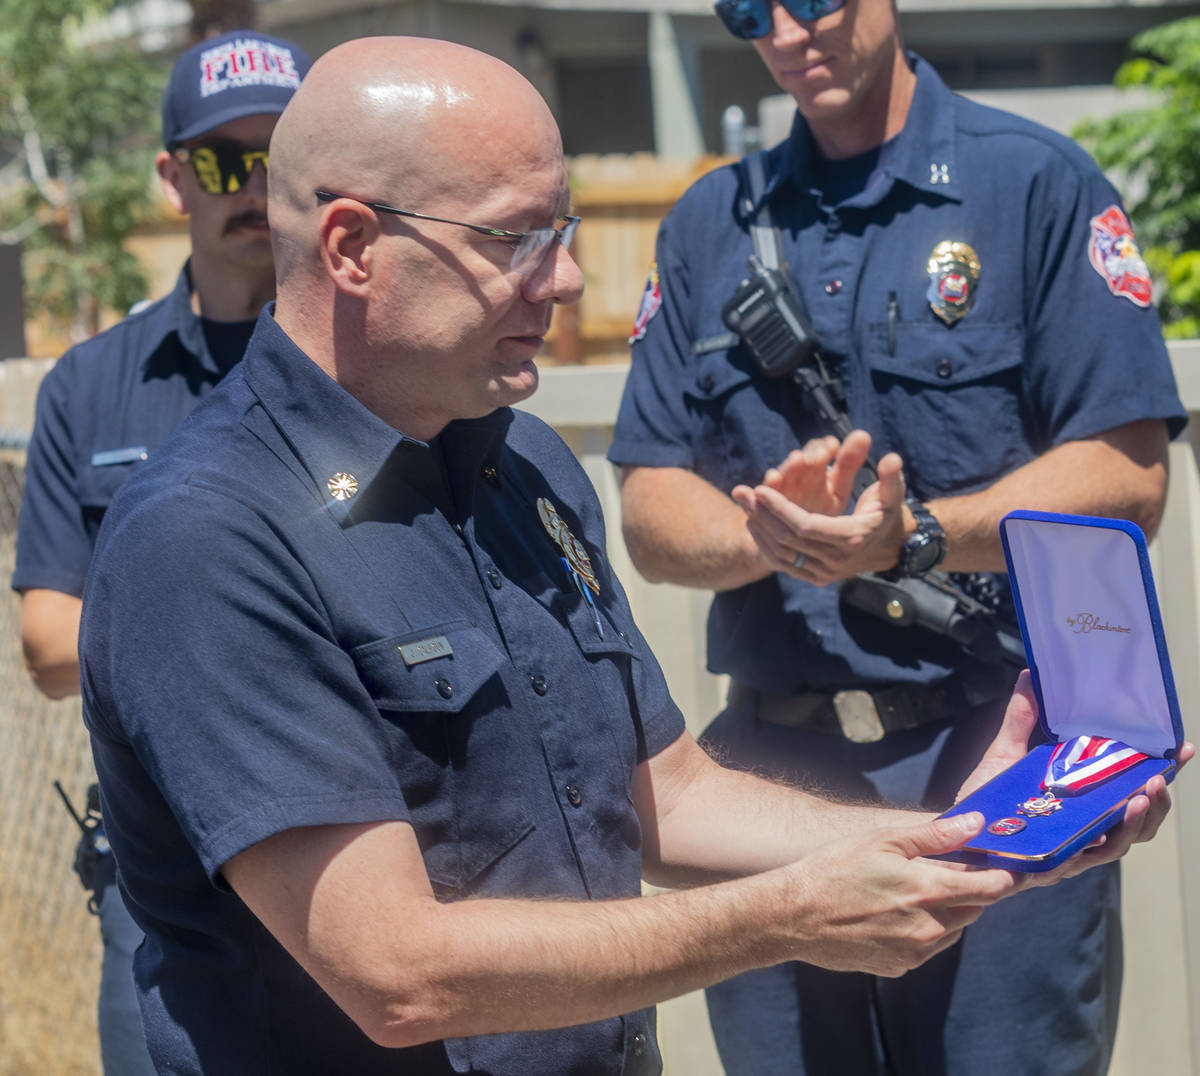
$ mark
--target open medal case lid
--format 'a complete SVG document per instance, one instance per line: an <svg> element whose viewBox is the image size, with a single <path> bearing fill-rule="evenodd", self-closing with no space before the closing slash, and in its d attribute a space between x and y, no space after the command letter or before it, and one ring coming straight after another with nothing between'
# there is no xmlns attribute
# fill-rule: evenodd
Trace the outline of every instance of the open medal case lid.
<svg viewBox="0 0 1200 1076"><path fill-rule="evenodd" d="M1185 738L1144 535L1136 525L1123 520L1016 510L1002 520L1000 530L1021 631L1039 708L1039 720L1051 743L1040 746L945 814L950 815L976 810L985 815L985 829L962 850L944 857L979 865L1027 871L1050 870L1121 820L1124 806L1156 773L1173 778L1175 753ZM1121 741L1149 757L1082 793L1054 795L1039 801L1054 747L1080 735Z"/></svg>
<svg viewBox="0 0 1200 1076"><path fill-rule="evenodd" d="M1040 709L1040 721L1048 735L1059 742L1080 735L1097 735L1122 741L1151 756L1170 758L1183 742L1184 733L1144 535L1135 524L1121 520L1017 510L1001 520L1001 535L1022 635Z"/></svg>

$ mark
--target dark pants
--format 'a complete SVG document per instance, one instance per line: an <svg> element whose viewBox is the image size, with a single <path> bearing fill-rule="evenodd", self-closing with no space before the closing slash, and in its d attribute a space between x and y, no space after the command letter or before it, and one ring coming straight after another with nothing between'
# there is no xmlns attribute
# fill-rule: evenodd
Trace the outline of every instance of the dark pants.
<svg viewBox="0 0 1200 1076"><path fill-rule="evenodd" d="M989 908L958 944L900 979L831 972L795 962L753 972L710 988L707 1004L726 1076L1010 1076L1017 1073L1053 1073L1057 1076L1099 1076L1107 1070L1116 1028L1122 966L1118 868L1113 864L1052 887L1032 890ZM877 744L860 745L759 723L751 713L723 712L704 736L733 761L777 772L846 796L944 809L990 740L1003 712L1003 700L945 723L890 735Z"/></svg>
<svg viewBox="0 0 1200 1076"><path fill-rule="evenodd" d="M118 889L113 858L110 853L101 857L98 865L95 889L103 946L98 1012L99 1035L104 1076L153 1076L155 1070L147 1049L132 973L133 955L144 935L129 914Z"/></svg>

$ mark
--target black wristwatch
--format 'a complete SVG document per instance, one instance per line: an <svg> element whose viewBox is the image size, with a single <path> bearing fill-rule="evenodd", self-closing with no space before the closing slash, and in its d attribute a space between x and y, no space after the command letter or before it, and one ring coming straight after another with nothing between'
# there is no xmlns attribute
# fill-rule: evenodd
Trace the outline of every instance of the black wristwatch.
<svg viewBox="0 0 1200 1076"><path fill-rule="evenodd" d="M927 507L918 501L910 499L907 503L918 527L906 540L901 548L895 573L903 577L922 576L939 565L947 554L947 540L941 525Z"/></svg>

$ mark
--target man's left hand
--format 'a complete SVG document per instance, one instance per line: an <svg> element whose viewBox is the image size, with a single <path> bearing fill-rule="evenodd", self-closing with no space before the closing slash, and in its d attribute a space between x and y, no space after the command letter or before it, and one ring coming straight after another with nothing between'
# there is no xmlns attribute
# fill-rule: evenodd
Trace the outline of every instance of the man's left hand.
<svg viewBox="0 0 1200 1076"><path fill-rule="evenodd" d="M1170 810L1171 800L1164 777L1157 775L1148 781L1143 791L1128 801L1122 822L1053 871L1027 875L1027 885L1050 885L1063 878L1074 876L1094 866L1121 858L1133 844L1152 840ZM960 789L958 801L972 793L1027 754L1029 740L1037 721L1037 705L1029 672L1024 670L1019 678L999 732L982 759ZM1195 746L1186 741L1175 756L1178 771L1195 755Z"/></svg>

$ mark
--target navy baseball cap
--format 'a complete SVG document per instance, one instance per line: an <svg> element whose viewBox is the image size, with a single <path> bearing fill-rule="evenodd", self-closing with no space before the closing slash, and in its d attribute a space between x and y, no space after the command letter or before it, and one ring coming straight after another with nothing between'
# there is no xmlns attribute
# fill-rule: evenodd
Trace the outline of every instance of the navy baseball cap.
<svg viewBox="0 0 1200 1076"><path fill-rule="evenodd" d="M236 30L201 42L184 52L175 63L163 98L162 115L164 147L173 151L179 144L231 121L250 115L281 113L312 64L310 58L295 44L250 30Z"/></svg>

